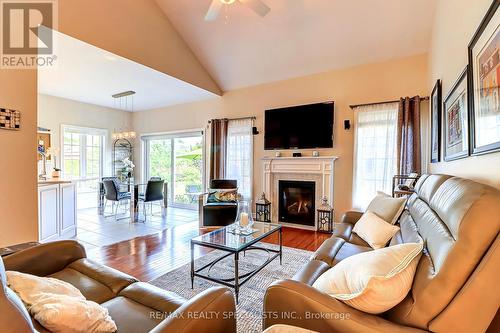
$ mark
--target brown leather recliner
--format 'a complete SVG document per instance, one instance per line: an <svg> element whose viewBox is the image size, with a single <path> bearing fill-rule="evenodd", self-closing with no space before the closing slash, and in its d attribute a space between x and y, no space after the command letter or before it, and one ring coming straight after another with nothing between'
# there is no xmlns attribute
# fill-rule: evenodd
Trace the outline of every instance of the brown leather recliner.
<svg viewBox="0 0 500 333"><path fill-rule="evenodd" d="M126 274L87 259L84 248L77 241L61 241L40 245L8 256L0 260L0 330L4 333L16 333L49 332L28 314L19 297L6 284L5 269L41 276L50 276L70 283L79 289L86 298L96 302L107 308L118 328L119 333L129 333L149 332L153 333L172 332L236 332L236 323L234 317L229 315L235 311L234 297L231 291L224 287L215 287L207 290L188 301L177 295L138 280ZM210 317L203 314L210 314Z"/></svg>
<svg viewBox="0 0 500 333"><path fill-rule="evenodd" d="M339 234L325 241L308 262L292 279L275 282L267 290L264 301L264 328L280 323L297 326L320 332L485 332L500 307L500 290L497 285L500 274L500 191L491 187L461 178L444 175L423 175L415 186L416 192L409 198L407 207L399 219L401 229L391 241L390 245L415 241L418 234L425 240L425 247L416 272L412 288L406 298L392 309L380 315L372 315L357 310L313 288L312 284L321 274L341 260L354 254L372 250L365 242L350 231L362 213L349 212L345 216Z"/></svg>

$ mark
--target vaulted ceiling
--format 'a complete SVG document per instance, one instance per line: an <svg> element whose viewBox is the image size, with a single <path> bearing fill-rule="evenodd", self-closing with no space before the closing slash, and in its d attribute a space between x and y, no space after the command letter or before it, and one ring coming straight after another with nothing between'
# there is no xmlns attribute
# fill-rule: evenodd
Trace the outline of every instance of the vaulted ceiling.
<svg viewBox="0 0 500 333"><path fill-rule="evenodd" d="M224 91L358 65L425 53L428 49L436 0L263 0L272 10L266 17L260 17L237 1L226 8L217 20L208 23L204 18L212 0L155 0L205 68Z"/></svg>

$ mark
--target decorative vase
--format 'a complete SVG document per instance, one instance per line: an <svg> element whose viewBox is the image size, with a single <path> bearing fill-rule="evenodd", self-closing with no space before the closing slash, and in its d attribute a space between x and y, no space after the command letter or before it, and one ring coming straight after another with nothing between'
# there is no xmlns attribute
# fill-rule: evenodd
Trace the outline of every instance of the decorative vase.
<svg viewBox="0 0 500 333"><path fill-rule="evenodd" d="M54 178L59 178L60 176L60 171L58 170L53 170L51 175L53 179Z"/></svg>
<svg viewBox="0 0 500 333"><path fill-rule="evenodd" d="M239 201L238 202L238 206L236 218L236 223L240 231L246 233L251 233L254 222L251 209L251 205L247 201L241 200Z"/></svg>

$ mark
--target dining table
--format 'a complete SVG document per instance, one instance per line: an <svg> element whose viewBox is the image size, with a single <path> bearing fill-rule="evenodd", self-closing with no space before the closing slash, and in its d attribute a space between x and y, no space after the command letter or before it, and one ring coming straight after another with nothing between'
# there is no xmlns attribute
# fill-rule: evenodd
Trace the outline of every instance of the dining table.
<svg viewBox="0 0 500 333"><path fill-rule="evenodd" d="M139 195L144 194L146 189L147 183L134 183L134 180L132 178L127 181L121 183L121 189L129 192L131 196L131 199L129 207L130 213L130 223L145 222L145 214L144 219L140 219L139 204ZM104 206L105 194L104 187L102 182L99 182L98 201L98 215L104 215L104 211L105 205ZM165 216L168 205L168 184L169 183L165 182L163 188L163 199L161 203L161 208L162 216Z"/></svg>

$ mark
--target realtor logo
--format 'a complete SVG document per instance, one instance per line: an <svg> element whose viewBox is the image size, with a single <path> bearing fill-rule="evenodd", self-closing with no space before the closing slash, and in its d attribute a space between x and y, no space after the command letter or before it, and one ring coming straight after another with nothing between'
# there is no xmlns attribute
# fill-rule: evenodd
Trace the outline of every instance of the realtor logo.
<svg viewBox="0 0 500 333"><path fill-rule="evenodd" d="M56 58L54 54L54 46L53 31L56 27L56 14L57 4L55 0L0 0L1 14L2 23L1 26L1 52L0 67L5 68L33 68L41 66L52 66Z"/></svg>

